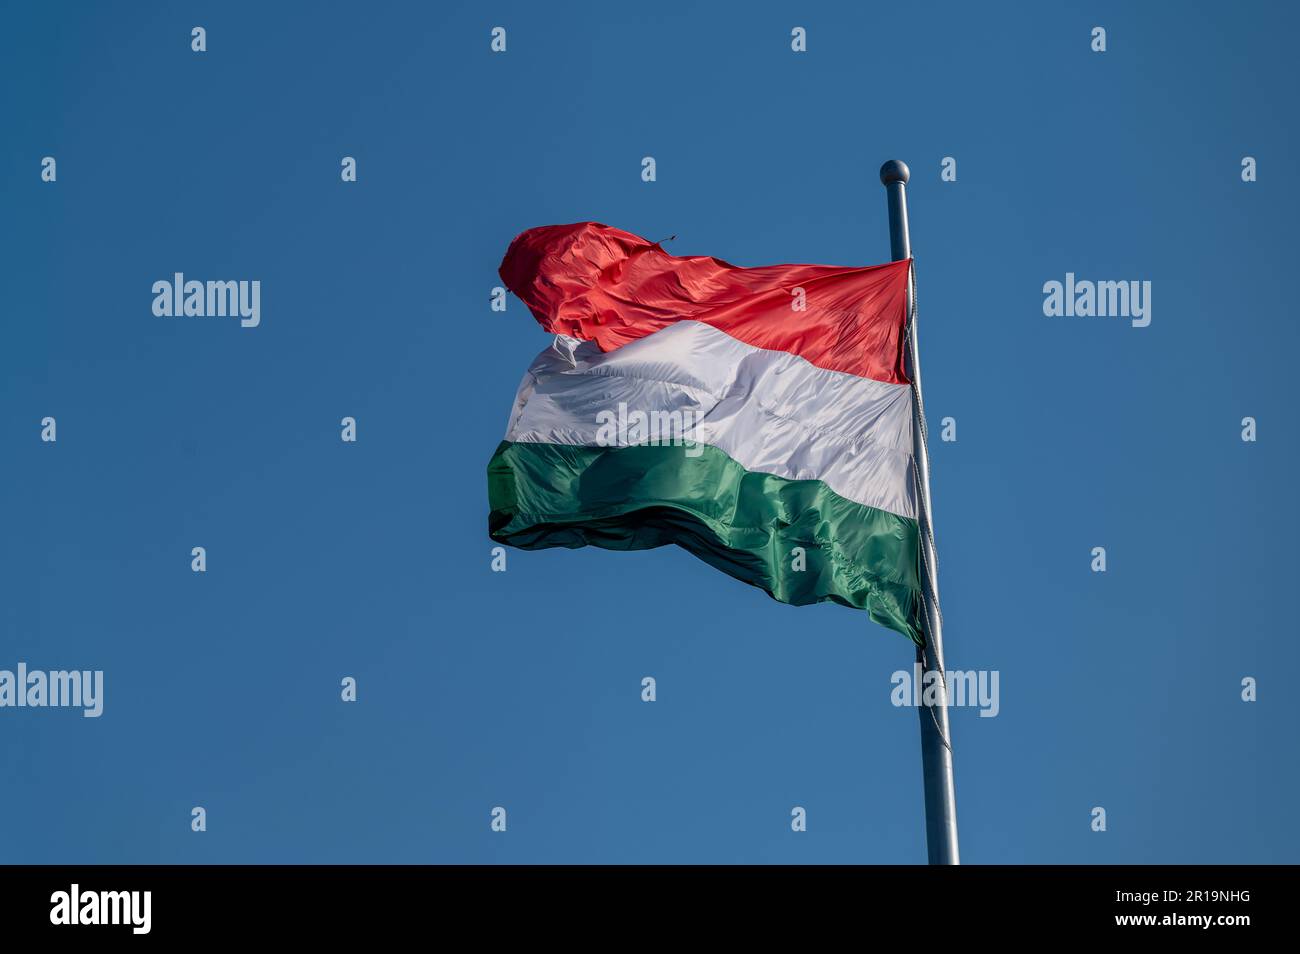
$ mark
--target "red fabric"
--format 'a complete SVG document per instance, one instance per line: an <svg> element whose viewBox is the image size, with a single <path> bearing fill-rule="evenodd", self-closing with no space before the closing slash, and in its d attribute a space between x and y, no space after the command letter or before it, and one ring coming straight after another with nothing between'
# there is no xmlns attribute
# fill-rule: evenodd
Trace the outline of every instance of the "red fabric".
<svg viewBox="0 0 1300 954"><path fill-rule="evenodd" d="M891 383L908 383L904 368L905 303L909 261L857 268L796 264L741 268L708 256L678 257L633 234L593 222L531 228L513 240L498 271L507 287L526 303L545 330L595 342L605 352L680 320L693 319L705 322L752 346L798 354L815 366ZM795 287L805 289L806 311L792 311Z"/></svg>

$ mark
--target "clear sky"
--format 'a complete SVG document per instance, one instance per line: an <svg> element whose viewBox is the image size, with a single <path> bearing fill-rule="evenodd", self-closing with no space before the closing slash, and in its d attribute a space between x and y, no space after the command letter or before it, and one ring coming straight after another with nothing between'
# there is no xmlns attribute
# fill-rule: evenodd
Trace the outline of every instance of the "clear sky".
<svg viewBox="0 0 1300 954"><path fill-rule="evenodd" d="M509 552L507 573L491 573L485 473L523 370L548 340L518 300L488 308L509 240L528 226L593 219L738 264L884 262L889 252L880 163L908 161L948 665L1000 673L999 715L952 711L961 847L966 862L1293 862L1300 860L1295 709L1285 697L1300 661L1291 606L1297 567L1295 236L1295 7L1269 3L619 3L4 3L0 34L0 237L4 294L0 347L0 668L104 670L104 714L95 720L66 709L0 708L0 862L923 862L925 855L916 710L891 706L891 673L911 666L911 644L842 606L786 607L678 550ZM190 278L261 281L261 323L153 316L151 285L180 271ZM1043 315L1043 284L1077 278L1151 281L1151 323ZM941 417L956 418L957 441L936 440ZM341 157L357 159L358 182L341 182ZM506 53L489 51L492 27L507 29ZM1242 182L1242 157L1258 159L1258 182ZM507 832L489 830L494 806L508 809ZM343 677L357 679L358 702L340 701ZM1242 417L1258 419L1258 441L1242 442ZM190 571L194 546L207 548L207 572ZM357 419L357 442L340 440L342 417ZM1244 677L1258 679L1258 702L1241 701ZM207 52L191 51L192 27L207 29ZM791 831L792 807L806 808L808 831ZM645 675L657 679L657 702L639 699ZM641 181L642 157L656 158L657 182ZM1106 53L1090 49L1093 26L1107 29ZM1095 546L1107 548L1107 572L1090 571ZM940 181L942 158L956 158L957 181ZM57 442L40 440L44 417L57 419ZM790 50L795 26L807 29L807 52ZM193 807L207 809L207 831L191 831ZM56 158L57 181L41 181L44 156Z"/></svg>

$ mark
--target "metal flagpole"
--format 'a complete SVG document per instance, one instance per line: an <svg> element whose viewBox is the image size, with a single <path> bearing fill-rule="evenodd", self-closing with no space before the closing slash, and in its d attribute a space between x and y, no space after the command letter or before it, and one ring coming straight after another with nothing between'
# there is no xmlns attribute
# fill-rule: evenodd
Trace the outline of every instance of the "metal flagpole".
<svg viewBox="0 0 1300 954"><path fill-rule="evenodd" d="M936 673L940 676L927 693L925 684L913 687L921 701L919 709L928 856L930 864L959 864L959 857L952 758L947 701L948 691L942 644L942 618L940 614L929 478L930 473L922 397L920 364L916 325L913 276L909 276L906 297L908 323L908 358L912 383L914 456L918 494L918 517L926 646L917 650L917 660L924 674ZM911 173L905 163L892 159L883 165L879 174L887 192L892 259L897 261L911 258L905 187ZM924 704L928 694L936 704Z"/></svg>

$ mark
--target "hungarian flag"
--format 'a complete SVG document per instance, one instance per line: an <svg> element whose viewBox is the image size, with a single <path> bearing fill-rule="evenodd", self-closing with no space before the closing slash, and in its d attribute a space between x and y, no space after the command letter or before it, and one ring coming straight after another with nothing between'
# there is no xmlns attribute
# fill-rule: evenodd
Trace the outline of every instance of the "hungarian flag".
<svg viewBox="0 0 1300 954"><path fill-rule="evenodd" d="M761 588L779 601L799 605L829 600L866 611L871 619L922 643L917 493L914 477L912 400L904 363L909 260L869 268L787 264L743 269L710 257L678 257L631 233L591 222L531 229L514 239L499 270L505 285L525 302L554 342L535 359L519 386L506 434L488 465L490 537L524 550L587 545L625 551L675 544L737 579Z"/></svg>

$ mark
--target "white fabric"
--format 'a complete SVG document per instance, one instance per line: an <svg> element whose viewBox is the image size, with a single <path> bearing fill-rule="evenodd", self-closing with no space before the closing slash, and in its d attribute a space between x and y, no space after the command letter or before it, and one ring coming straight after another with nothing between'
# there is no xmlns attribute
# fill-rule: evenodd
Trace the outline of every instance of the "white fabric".
<svg viewBox="0 0 1300 954"><path fill-rule="evenodd" d="M706 324L685 319L606 354L590 343L558 335L551 348L539 355L520 385L505 440L590 446L639 442L600 431L600 411L617 413L621 402L628 412L686 411L696 423L685 437L717 447L748 470L794 479L820 479L846 499L914 519L918 513L910 463L913 454L911 388L815 367L800 356L749 346Z"/></svg>

